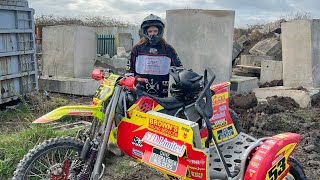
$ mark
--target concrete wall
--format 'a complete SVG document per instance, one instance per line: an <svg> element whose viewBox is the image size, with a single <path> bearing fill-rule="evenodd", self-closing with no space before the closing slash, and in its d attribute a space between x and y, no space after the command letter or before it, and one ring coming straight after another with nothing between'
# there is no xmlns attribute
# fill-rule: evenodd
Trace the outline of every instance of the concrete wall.
<svg viewBox="0 0 320 180"><path fill-rule="evenodd" d="M235 15L234 11L217 10L182 9L184 10L168 10L166 13L166 39L176 50L185 68L190 68L199 73L202 73L206 67L212 67L217 77L215 82L230 81L232 66L233 33L234 31L234 19Z"/></svg>
<svg viewBox="0 0 320 180"><path fill-rule="evenodd" d="M94 58L96 54L96 37L93 28L80 26L50 26L43 28L43 40L42 44L43 62L43 70L42 74L50 76L70 77L81 78L90 78L93 67L94 62Z"/></svg>
<svg viewBox="0 0 320 180"><path fill-rule="evenodd" d="M319 20L298 20L296 21L282 23L282 36L283 76L284 86L289 87L296 87L300 86L307 87L320 87L320 42L320 24Z"/></svg>
<svg viewBox="0 0 320 180"><path fill-rule="evenodd" d="M97 50L97 48L96 35L93 29L89 27L77 27L75 37L75 43L76 41L74 52L74 77L77 78L91 78L91 74L93 69L94 69L94 60Z"/></svg>
<svg viewBox="0 0 320 180"><path fill-rule="evenodd" d="M116 33L115 38L115 48L122 47L124 47L125 51L130 51L132 49L133 45L132 38L132 34L130 33Z"/></svg>

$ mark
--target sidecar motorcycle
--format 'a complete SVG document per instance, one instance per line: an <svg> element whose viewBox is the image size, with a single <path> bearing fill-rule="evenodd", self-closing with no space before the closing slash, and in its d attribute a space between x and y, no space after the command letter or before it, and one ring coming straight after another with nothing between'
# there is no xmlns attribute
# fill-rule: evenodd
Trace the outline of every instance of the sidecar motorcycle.
<svg viewBox="0 0 320 180"><path fill-rule="evenodd" d="M39 179L68 180L101 179L107 166L103 164L104 155L108 148L116 146L124 153L137 161L155 169L169 179L217 179L274 180L283 179L294 180L306 179L303 169L291 155L300 140L300 134L287 132L270 137L258 139L242 132L239 123L236 113L229 108L228 100L229 96L228 89L230 82L211 85L216 77L210 69L204 71L204 77L189 70L171 70L175 82L173 88L172 97L160 98L151 95L139 89L139 84L148 83L147 79L135 77L123 77L104 70L93 70L92 78L102 81L93 99L92 105L72 106L61 107L37 119L33 123L47 123L57 120L66 115L92 117L92 127L76 137L61 137L48 140L36 146L20 161L12 179Z"/></svg>

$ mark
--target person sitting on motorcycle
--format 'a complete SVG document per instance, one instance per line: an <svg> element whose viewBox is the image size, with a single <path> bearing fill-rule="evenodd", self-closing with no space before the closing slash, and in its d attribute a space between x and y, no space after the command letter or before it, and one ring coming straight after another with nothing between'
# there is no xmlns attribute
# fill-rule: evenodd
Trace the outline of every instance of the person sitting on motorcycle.
<svg viewBox="0 0 320 180"><path fill-rule="evenodd" d="M151 14L144 19L141 25L141 30L143 36L133 48L131 52L131 57L128 62L127 69L127 73L144 78L148 78L148 82L143 86L143 90L150 94L160 97L168 97L169 79L169 68L173 66L174 67L183 67L174 48L166 42L162 36L163 36L165 26L161 18L155 15Z"/></svg>

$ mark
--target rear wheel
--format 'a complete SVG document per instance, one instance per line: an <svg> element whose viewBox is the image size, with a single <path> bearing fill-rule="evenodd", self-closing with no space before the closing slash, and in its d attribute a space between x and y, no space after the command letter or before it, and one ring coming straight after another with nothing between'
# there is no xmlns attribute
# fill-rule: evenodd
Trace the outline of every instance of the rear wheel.
<svg viewBox="0 0 320 180"><path fill-rule="evenodd" d="M72 163L73 166L82 166L79 164L74 164L77 160L81 152L83 145L83 143L78 140L74 138L68 137L61 137L59 138L54 138L46 141L30 150L19 163L15 172L14 173L13 180L26 180L33 179L31 180L44 179L66 179L69 173L69 169Z"/></svg>
<svg viewBox="0 0 320 180"><path fill-rule="evenodd" d="M307 179L305 175L304 171L302 167L297 161L297 160L292 157L289 157L289 160L288 160L291 166L290 167L289 172L285 178L283 179L288 180L305 180Z"/></svg>

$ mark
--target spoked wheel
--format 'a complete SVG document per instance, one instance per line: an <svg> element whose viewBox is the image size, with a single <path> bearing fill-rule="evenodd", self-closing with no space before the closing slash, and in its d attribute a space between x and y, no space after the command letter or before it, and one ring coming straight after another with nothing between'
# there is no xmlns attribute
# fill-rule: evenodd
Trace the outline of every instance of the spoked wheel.
<svg viewBox="0 0 320 180"><path fill-rule="evenodd" d="M297 161L297 160L292 157L289 157L289 160L288 160L291 165L289 171L289 172L284 179L287 180L305 180L307 179L305 175L304 171L302 167Z"/></svg>
<svg viewBox="0 0 320 180"><path fill-rule="evenodd" d="M66 180L74 175L70 172L71 166L73 170L74 169L81 169L81 162L77 160L81 152L83 145L80 141L70 137L61 137L48 140L30 150L19 163L16 170L14 174L13 180L46 180L57 179Z"/></svg>

